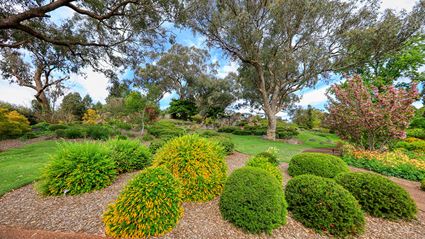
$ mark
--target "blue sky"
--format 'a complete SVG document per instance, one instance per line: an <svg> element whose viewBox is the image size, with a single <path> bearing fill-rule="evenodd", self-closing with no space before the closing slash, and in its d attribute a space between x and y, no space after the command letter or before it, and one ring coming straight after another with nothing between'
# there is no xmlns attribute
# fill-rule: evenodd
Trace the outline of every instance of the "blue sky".
<svg viewBox="0 0 425 239"><path fill-rule="evenodd" d="M71 79L68 84L69 89L68 92L78 91L81 95L89 94L96 102L100 101L104 104L107 93L108 79L104 76L89 69L85 69L86 78L76 75L71 75ZM32 89L9 84L8 82L0 79L0 100L21 105L29 106L34 94ZM320 82L313 88L303 90L297 93L302 97L299 105L304 106L311 105L318 108L323 108L326 102L325 92L331 83L339 82L340 78L334 77L331 82ZM194 34L188 29L176 29L171 27L171 29L176 36L176 42L188 46L194 46L207 49L207 47L202 36ZM220 49L213 48L208 50L211 56L212 61L217 61L220 65L217 76L224 77L231 72L236 72L238 64L225 57L223 53ZM382 0L382 7L395 9L398 11L404 9L410 11L416 0ZM60 8L52 15L52 19L56 22L61 21L72 15L72 12L66 8ZM166 94L164 98L160 101L161 108L166 108L175 94ZM125 73L120 78L132 78L132 73ZM248 109L244 109L243 112L248 112ZM281 116L287 115L282 113Z"/></svg>

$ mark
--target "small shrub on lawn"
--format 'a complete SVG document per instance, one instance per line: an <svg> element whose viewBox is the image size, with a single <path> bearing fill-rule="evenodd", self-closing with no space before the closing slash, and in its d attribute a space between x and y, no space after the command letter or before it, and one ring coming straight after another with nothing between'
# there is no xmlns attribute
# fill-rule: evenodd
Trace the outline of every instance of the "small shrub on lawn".
<svg viewBox="0 0 425 239"><path fill-rule="evenodd" d="M296 128L292 128L288 127L289 128L277 128L276 130L276 134L277 138L282 139L289 139L294 137L298 135L299 133L297 129Z"/></svg>
<svg viewBox="0 0 425 239"><path fill-rule="evenodd" d="M406 190L390 180L382 176L369 173L344 173L339 175L335 178L336 182L351 192L354 197L358 200L363 210L373 216L396 220L397 219L411 219L415 218L417 210L416 205Z"/></svg>
<svg viewBox="0 0 425 239"><path fill-rule="evenodd" d="M148 148L140 143L138 140L121 140L118 139L114 140L108 140L107 145L110 150L110 156L115 162L118 173L129 172L145 168L145 167L150 166L152 157L150 152Z"/></svg>
<svg viewBox="0 0 425 239"><path fill-rule="evenodd" d="M272 230L286 223L287 205L281 183L272 176L266 171L260 168L252 167L244 167L234 171L229 177L225 185L224 191L220 199L220 210L224 219L228 220L238 227L252 233L259 233L264 232L271 233Z"/></svg>
<svg viewBox="0 0 425 239"><path fill-rule="evenodd" d="M278 155L279 150L278 149L273 147L269 147L265 152L262 152L256 155L256 157L262 157L267 158L269 162L276 166L280 165L279 164Z"/></svg>
<svg viewBox="0 0 425 239"><path fill-rule="evenodd" d="M114 135L114 133L111 128L103 126L97 125L90 125L86 126L86 131L87 137L91 138L95 140L105 140Z"/></svg>
<svg viewBox="0 0 425 239"><path fill-rule="evenodd" d="M101 145L86 142L84 143L65 143L58 149L56 153L51 156L51 160L44 170L39 186L41 193L45 195L63 195L65 191L70 195L75 195L100 189L109 186L113 181L117 174L114 161L109 156L109 150L105 147Z"/></svg>
<svg viewBox="0 0 425 239"><path fill-rule="evenodd" d="M170 170L175 177L180 179L183 185L183 200L188 201L208 201L221 194L226 176L227 166L224 159L223 149L216 143L198 135L187 135L172 139L157 151L154 157L153 166L159 166L164 165Z"/></svg>
<svg viewBox="0 0 425 239"><path fill-rule="evenodd" d="M163 138L171 138L180 136L186 133L184 129L179 127L174 123L170 121L166 121L164 120L162 121L158 121L146 127L149 133L154 136L156 137Z"/></svg>
<svg viewBox="0 0 425 239"><path fill-rule="evenodd" d="M343 237L363 233L365 222L364 215L359 204L353 195L333 180L312 175L302 175L294 178L289 181L285 190L285 194L288 204L288 208L292 213L293 217L307 227L315 229L319 233L324 232L339 237Z"/></svg>
<svg viewBox="0 0 425 239"><path fill-rule="evenodd" d="M334 178L337 174L349 171L347 164L343 160L338 157L332 155L319 153L302 153L294 156L291 160L289 164L288 171L289 175L294 176L305 174L310 174L314 175L329 178Z"/></svg>
<svg viewBox="0 0 425 239"><path fill-rule="evenodd" d="M51 125L47 128L51 131L55 131L61 129L67 129L68 127L67 125L61 124L53 124Z"/></svg>
<svg viewBox="0 0 425 239"><path fill-rule="evenodd" d="M55 131L57 137L71 139L84 138L86 135L86 131L81 127L75 126L73 126L66 129L59 129Z"/></svg>
<svg viewBox="0 0 425 239"><path fill-rule="evenodd" d="M181 186L179 181L173 177L169 170L163 167L155 168L151 167L144 170L132 179L119 195L117 200L113 204L109 205L103 216L103 221L105 225L105 231L107 235L117 238L143 238L162 235L172 230L183 215L183 209L181 203Z"/></svg>
<svg viewBox="0 0 425 239"><path fill-rule="evenodd" d="M227 127L222 127L218 129L218 132L231 133L232 133L236 130L239 130L240 128L241 127L231 126L225 126Z"/></svg>
<svg viewBox="0 0 425 239"><path fill-rule="evenodd" d="M208 138L218 136L220 136L220 134L215 131L211 130L207 130L202 132L199 134L203 137Z"/></svg>
<svg viewBox="0 0 425 239"><path fill-rule="evenodd" d="M216 142L224 149L224 153L227 155L229 155L233 153L235 146L231 139L227 137L223 136L216 136L208 138Z"/></svg>
<svg viewBox="0 0 425 239"><path fill-rule="evenodd" d="M280 182L282 182L283 178L282 174L279 168L271 163L269 161L267 158L258 156L256 156L252 158L246 163L246 166L248 166L260 168L265 170L268 172Z"/></svg>

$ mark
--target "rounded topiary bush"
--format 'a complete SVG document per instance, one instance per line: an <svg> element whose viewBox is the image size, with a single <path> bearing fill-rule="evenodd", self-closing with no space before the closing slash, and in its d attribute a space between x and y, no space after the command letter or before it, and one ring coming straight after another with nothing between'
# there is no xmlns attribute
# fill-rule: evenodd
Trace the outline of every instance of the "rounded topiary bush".
<svg viewBox="0 0 425 239"><path fill-rule="evenodd" d="M268 159L264 157L262 157L256 156L252 158L245 164L248 166L261 168L267 171L268 172L280 182L282 182L283 178L282 174L279 168L271 163L270 163Z"/></svg>
<svg viewBox="0 0 425 239"><path fill-rule="evenodd" d="M216 136L208 138L210 139L217 142L223 149L225 154L228 155L232 154L234 150L235 146L231 139L227 137L223 136Z"/></svg>
<svg viewBox="0 0 425 239"><path fill-rule="evenodd" d="M115 161L117 169L119 173L128 172L145 168L145 167L150 166L152 160L152 156L148 148L140 143L138 140L124 140L117 139L113 140L109 140L106 144L110 150L110 157Z"/></svg>
<svg viewBox="0 0 425 239"><path fill-rule="evenodd" d="M62 144L55 154L52 155L49 163L43 171L42 178L39 184L39 189L43 195L61 195L65 193L71 195L75 195L100 189L110 185L114 180L117 174L114 161L109 156L109 151L104 145L85 142L83 143L68 143Z"/></svg>
<svg viewBox="0 0 425 239"><path fill-rule="evenodd" d="M364 215L359 204L356 200L353 195L333 180L312 175L301 175L290 180L287 185L285 191L285 195L289 206L288 208L292 213L293 217L307 227L315 229L318 233L323 232L340 237L344 237L350 235L359 234L363 232L365 222Z"/></svg>
<svg viewBox="0 0 425 239"><path fill-rule="evenodd" d="M223 149L216 143L198 135L194 134L192 135L187 135L172 139L157 151L154 157L153 165L158 166L165 165L172 173L175 177L179 178L183 185L183 201L208 201L221 194L226 177L227 166L224 159Z"/></svg>
<svg viewBox="0 0 425 239"><path fill-rule="evenodd" d="M181 185L179 181L173 177L170 171L162 166L157 168L149 167L142 171L130 181L120 194L115 202L109 205L103 216L103 221L105 225L105 231L108 236L119 238L142 238L161 235L173 229L181 217L183 212L181 197Z"/></svg>
<svg viewBox="0 0 425 239"><path fill-rule="evenodd" d="M294 176L305 174L310 174L314 175L328 178L332 178L341 173L349 171L347 164L343 160L338 157L332 155L319 153L302 153L294 156L291 160L289 164L288 171L289 175Z"/></svg>
<svg viewBox="0 0 425 239"><path fill-rule="evenodd" d="M256 155L256 157L260 157L267 158L269 162L276 166L280 165L278 160L277 155L274 154L269 152L261 152Z"/></svg>
<svg viewBox="0 0 425 239"><path fill-rule="evenodd" d="M231 222L235 225L249 232L254 233L266 232L269 233L275 228L286 223L287 207L281 183L277 180L269 173L263 169L254 167L244 167L234 171L229 177L225 185L223 194L220 199L220 208L223 218Z"/></svg>
<svg viewBox="0 0 425 239"><path fill-rule="evenodd" d="M354 197L358 200L363 210L373 216L389 219L411 219L415 218L417 210L416 205L406 190L390 180L382 176L370 173L345 173L338 175L335 179L335 181L351 192Z"/></svg>

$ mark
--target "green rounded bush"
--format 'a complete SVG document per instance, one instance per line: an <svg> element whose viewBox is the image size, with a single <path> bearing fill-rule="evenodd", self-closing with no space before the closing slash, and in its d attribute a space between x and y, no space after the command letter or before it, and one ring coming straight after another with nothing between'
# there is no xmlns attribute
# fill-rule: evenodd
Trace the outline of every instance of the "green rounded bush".
<svg viewBox="0 0 425 239"><path fill-rule="evenodd" d="M278 161L277 155L274 154L269 152L261 152L256 155L256 157L260 157L267 158L269 162L276 166L280 165L279 164L279 159Z"/></svg>
<svg viewBox="0 0 425 239"><path fill-rule="evenodd" d="M62 195L65 193L69 195L74 195L104 188L110 185L114 180L117 174L114 161L109 156L109 150L102 145L85 142L83 143L66 143L62 144L55 154L52 155L49 163L43 171L42 178L39 184L39 189L42 194L47 195Z"/></svg>
<svg viewBox="0 0 425 239"><path fill-rule="evenodd" d="M108 236L119 238L145 238L153 236L159 236L173 229L183 214L181 195L181 185L179 181L173 177L169 170L163 167L156 168L150 167L142 171L130 181L120 194L115 202L109 205L103 216L103 221L105 225L105 231Z"/></svg>
<svg viewBox="0 0 425 239"><path fill-rule="evenodd" d="M68 127L67 125L59 124L53 124L51 125L47 128L51 131L55 131L61 129L67 129Z"/></svg>
<svg viewBox="0 0 425 239"><path fill-rule="evenodd" d="M153 156L157 151L159 149L167 143L167 140L159 139L157 140L152 141L149 145L149 151L150 151Z"/></svg>
<svg viewBox="0 0 425 239"><path fill-rule="evenodd" d="M223 136L216 136L208 138L218 143L223 149L225 154L228 155L232 154L234 150L235 146L231 139L227 137Z"/></svg>
<svg viewBox="0 0 425 239"><path fill-rule="evenodd" d="M66 129L59 129L55 131L57 137L64 138L72 139L83 138L86 136L86 131L82 128L75 126L73 126Z"/></svg>
<svg viewBox="0 0 425 239"><path fill-rule="evenodd" d="M380 175L369 173L342 173L335 178L336 182L338 183L348 190L359 202L363 210L373 216L396 220L397 219L411 219L415 218L417 211L416 205L406 190L390 180Z"/></svg>
<svg viewBox="0 0 425 239"><path fill-rule="evenodd" d="M112 129L111 128L98 125L91 125L86 127L86 134L89 138L97 140L107 140L109 137L114 135L114 133Z"/></svg>
<svg viewBox="0 0 425 239"><path fill-rule="evenodd" d="M294 178L289 181L286 187L285 194L289 206L288 208L292 213L293 217L307 227L315 229L318 233L323 232L339 237L343 237L362 233L364 230L365 218L360 206L353 195L333 180L312 175L302 175Z"/></svg>
<svg viewBox="0 0 425 239"><path fill-rule="evenodd" d="M157 151L154 157L153 165L158 166L165 165L172 173L177 178L179 178L183 185L183 200L188 201L208 201L221 194L226 177L227 166L224 160L224 155L221 147L216 143L198 135L194 134L192 135L187 135L172 139Z"/></svg>
<svg viewBox="0 0 425 239"><path fill-rule="evenodd" d="M289 175L294 176L305 174L310 174L323 177L330 178L334 178L337 174L347 172L349 171L347 164L343 160L338 157L332 155L319 153L302 153L294 156L291 160L289 164L288 171Z"/></svg>
<svg viewBox="0 0 425 239"><path fill-rule="evenodd" d="M271 163L270 163L268 159L264 157L254 156L256 157L251 158L246 164L246 166L256 167L261 168L265 170L278 180L280 182L284 181L283 180L283 177L281 172L280 169Z"/></svg>
<svg viewBox="0 0 425 239"><path fill-rule="evenodd" d="M224 219L228 220L236 226L241 228L251 233L259 233L264 232L271 233L272 230L286 223L287 207L281 183L263 169L254 167L244 167L234 171L229 177L225 185L224 191L220 199L220 210Z"/></svg>
<svg viewBox="0 0 425 239"><path fill-rule="evenodd" d="M124 140L116 139L114 140L109 140L106 144L110 150L110 156L115 162L117 170L120 173L133 171L142 169L150 165L152 160L152 156L148 148L140 143L138 140Z"/></svg>

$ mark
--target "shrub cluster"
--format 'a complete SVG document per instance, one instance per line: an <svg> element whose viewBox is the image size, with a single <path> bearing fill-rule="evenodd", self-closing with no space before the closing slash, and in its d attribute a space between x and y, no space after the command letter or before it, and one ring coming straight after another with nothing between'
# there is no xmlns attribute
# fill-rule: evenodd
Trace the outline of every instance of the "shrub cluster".
<svg viewBox="0 0 425 239"><path fill-rule="evenodd" d="M72 126L67 126L66 128L60 127L59 128L55 127L55 133L57 137L64 138L72 139L83 138L87 137L96 140L105 140L113 136L118 135L120 135L118 131L112 129L111 127L98 125L74 125Z"/></svg>
<svg viewBox="0 0 425 239"><path fill-rule="evenodd" d="M150 151L153 156L157 151L159 149L164 145L166 144L167 140L162 139L158 139L156 140L155 140L151 142L150 141L149 147L149 151Z"/></svg>
<svg viewBox="0 0 425 239"><path fill-rule="evenodd" d="M0 108L0 140L2 139L11 138L15 138L20 136L31 130L30 124L27 118L16 111L8 111L8 110L4 108Z"/></svg>
<svg viewBox="0 0 425 239"><path fill-rule="evenodd" d="M174 123L172 121L162 120L154 123L146 127L149 133L154 136L163 139L168 139L180 136L186 133L184 129L179 127Z"/></svg>
<svg viewBox="0 0 425 239"><path fill-rule="evenodd" d="M257 135L259 136L266 135L267 131L267 127L265 126L245 126L241 127L233 126L227 126L219 129L218 128L218 132L220 132L231 133L237 135ZM297 129L293 127L286 127L278 126L276 129L276 137L280 139L286 139L291 138L298 135L299 133Z"/></svg>
<svg viewBox="0 0 425 239"><path fill-rule="evenodd" d="M163 167L155 168L151 167L144 170L131 180L121 193L113 204L109 205L103 216L103 221L105 225L106 235L118 238L144 238L154 236L159 236L173 229L182 216L183 212L181 197L181 187L180 182L173 177L169 170Z"/></svg>
<svg viewBox="0 0 425 239"><path fill-rule="evenodd" d="M271 163L269 162L268 158L263 157L259 156L256 156L252 158L246 163L246 167L247 166L255 167L263 169L269 173L274 177L280 182L284 181L283 180L283 177L281 172L280 169Z"/></svg>
<svg viewBox="0 0 425 239"><path fill-rule="evenodd" d="M358 200L364 211L376 217L380 217L388 219L411 219L415 218L417 210L415 203L407 192L401 187L387 178L379 175L368 173L344 173L339 175L335 178L336 182L351 192L354 197Z"/></svg>
<svg viewBox="0 0 425 239"><path fill-rule="evenodd" d="M349 171L347 164L343 160L338 157L332 155L319 153L302 153L294 156L291 160L289 164L288 171L289 175L294 176L305 174L310 174L314 175L329 178L334 178L337 174Z"/></svg>
<svg viewBox="0 0 425 239"><path fill-rule="evenodd" d="M267 158L269 162L276 166L280 165L279 164L278 156L278 152L276 148L270 147L268 150L257 154L256 157L260 157Z"/></svg>
<svg viewBox="0 0 425 239"><path fill-rule="evenodd" d="M153 164L155 166L165 165L173 174L177 178L181 180L183 187L183 200L188 201L208 201L221 194L226 176L227 166L224 159L223 149L216 143L198 135L195 134L191 135L187 135L172 139L157 151L154 157Z"/></svg>
<svg viewBox="0 0 425 239"><path fill-rule="evenodd" d="M214 141L223 148L225 154L228 155L232 154L234 150L235 146L231 139L229 137L223 136L216 136L208 138Z"/></svg>
<svg viewBox="0 0 425 239"><path fill-rule="evenodd" d="M145 168L151 164L151 160L152 156L148 148L140 143L138 140L122 140L117 139L113 140L108 140L107 145L110 150L110 156L115 162L118 173L128 172Z"/></svg>
<svg viewBox="0 0 425 239"><path fill-rule="evenodd" d="M294 178L289 181L286 187L285 194L288 204L288 208L292 213L293 217L307 227L315 229L319 233L324 232L339 237L343 237L363 233L365 222L364 215L358 202L348 191L331 179L310 175L302 175Z"/></svg>
<svg viewBox="0 0 425 239"><path fill-rule="evenodd" d="M100 189L110 185L113 181L117 174L114 161L109 156L109 150L101 144L86 143L66 143L62 144L55 154L52 155L49 163L44 170L41 181L38 186L41 193L45 195L61 195L65 193L71 195L75 195Z"/></svg>
<svg viewBox="0 0 425 239"><path fill-rule="evenodd" d="M425 129L423 128L414 128L412 129L408 129L406 132L408 137L412 137L421 139L425 140Z"/></svg>
<svg viewBox="0 0 425 239"><path fill-rule="evenodd" d="M226 183L223 194L220 199L220 210L224 219L228 220L238 227L252 233L257 233L264 232L271 233L272 230L286 223L287 207L281 183L278 181L266 171L260 168L252 167L244 167L234 171L229 177Z"/></svg>
<svg viewBox="0 0 425 239"><path fill-rule="evenodd" d="M425 151L425 140L415 140L411 142L402 141L398 142L395 146L397 148L403 148L407 150L414 151Z"/></svg>

